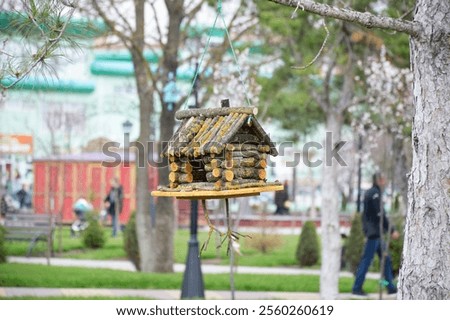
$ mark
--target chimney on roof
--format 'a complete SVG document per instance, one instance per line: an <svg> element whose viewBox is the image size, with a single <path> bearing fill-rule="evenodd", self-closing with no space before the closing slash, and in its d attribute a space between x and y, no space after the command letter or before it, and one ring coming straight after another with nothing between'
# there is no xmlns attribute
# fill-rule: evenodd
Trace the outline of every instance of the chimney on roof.
<svg viewBox="0 0 450 320"><path fill-rule="evenodd" d="M225 100L221 100L221 107L224 108L229 108L230 106L229 99L223 99Z"/></svg>

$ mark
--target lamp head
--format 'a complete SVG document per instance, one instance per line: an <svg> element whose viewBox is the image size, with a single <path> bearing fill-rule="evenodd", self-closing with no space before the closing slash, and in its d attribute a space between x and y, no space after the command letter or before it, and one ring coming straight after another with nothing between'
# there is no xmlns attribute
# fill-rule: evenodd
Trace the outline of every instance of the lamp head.
<svg viewBox="0 0 450 320"><path fill-rule="evenodd" d="M123 130L125 134L129 134L131 131L133 124L128 120L127 120L121 125L123 126Z"/></svg>

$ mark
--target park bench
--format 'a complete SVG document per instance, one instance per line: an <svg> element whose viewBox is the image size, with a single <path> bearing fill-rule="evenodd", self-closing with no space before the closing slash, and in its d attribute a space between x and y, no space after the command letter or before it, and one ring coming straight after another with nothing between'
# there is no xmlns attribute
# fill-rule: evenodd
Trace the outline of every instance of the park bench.
<svg viewBox="0 0 450 320"><path fill-rule="evenodd" d="M27 253L27 258L31 255L33 249L38 241L42 241L47 242L47 254L46 252L47 262L49 263L51 254L53 253L53 233L55 228L55 224L53 216L49 214L37 214L28 212L24 213L19 212L17 213L6 213L4 226L6 231L5 239L13 241L28 241L30 242Z"/></svg>

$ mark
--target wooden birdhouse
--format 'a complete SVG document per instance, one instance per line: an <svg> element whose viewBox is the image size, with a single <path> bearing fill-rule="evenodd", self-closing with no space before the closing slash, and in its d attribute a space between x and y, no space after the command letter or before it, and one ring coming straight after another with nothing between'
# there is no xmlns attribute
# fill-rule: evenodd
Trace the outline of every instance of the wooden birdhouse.
<svg viewBox="0 0 450 320"><path fill-rule="evenodd" d="M163 152L163 156L169 157L169 178L170 184L166 186L159 186L157 191L152 192L153 196L174 196L178 198L204 199L213 198L222 198L258 195L260 192L282 190L283 186L278 182L267 182L266 177L266 169L269 156L276 156L278 153L268 134L264 130L256 118L256 109L248 107L236 108L227 107L225 102L225 107L219 108L181 110L176 113L176 119L181 120L181 124Z"/></svg>

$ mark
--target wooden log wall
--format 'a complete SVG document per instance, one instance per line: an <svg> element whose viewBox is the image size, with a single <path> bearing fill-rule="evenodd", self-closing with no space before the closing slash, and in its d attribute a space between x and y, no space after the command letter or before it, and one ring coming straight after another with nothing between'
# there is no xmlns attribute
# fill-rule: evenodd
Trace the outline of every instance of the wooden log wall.
<svg viewBox="0 0 450 320"><path fill-rule="evenodd" d="M266 176L267 158L271 148L267 145L240 144L227 144L221 154L216 154L212 153L200 157L196 160L189 159L186 157L169 156L169 174L170 188L176 188L182 185L195 184L202 183L211 186L212 190L231 189L238 189L241 187L262 186L265 182Z"/></svg>
<svg viewBox="0 0 450 320"><path fill-rule="evenodd" d="M227 189L236 189L240 186L244 187L257 186L264 184L266 178L267 156L270 151L270 147L266 145L261 146L248 144L247 145L227 144L221 157L213 153L202 157L204 164L204 168L206 172L206 180L214 185L214 190L219 190L224 187Z"/></svg>
<svg viewBox="0 0 450 320"><path fill-rule="evenodd" d="M169 188L176 188L181 184L192 183L194 180L193 167L187 158L178 158L174 156L169 156Z"/></svg>

